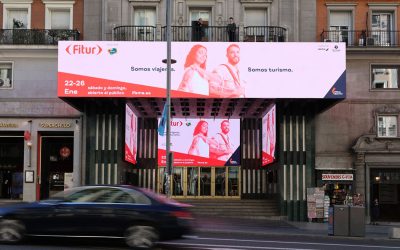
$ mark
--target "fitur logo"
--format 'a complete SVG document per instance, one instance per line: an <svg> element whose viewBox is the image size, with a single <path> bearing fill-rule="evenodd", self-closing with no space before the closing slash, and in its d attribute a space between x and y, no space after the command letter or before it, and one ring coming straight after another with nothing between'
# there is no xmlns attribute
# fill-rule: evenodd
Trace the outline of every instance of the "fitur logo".
<svg viewBox="0 0 400 250"><path fill-rule="evenodd" d="M66 48L66 52L70 55L77 55L75 54L82 55L98 55L102 52L102 48L98 45L94 46L90 46L88 47L82 44L71 44Z"/></svg>

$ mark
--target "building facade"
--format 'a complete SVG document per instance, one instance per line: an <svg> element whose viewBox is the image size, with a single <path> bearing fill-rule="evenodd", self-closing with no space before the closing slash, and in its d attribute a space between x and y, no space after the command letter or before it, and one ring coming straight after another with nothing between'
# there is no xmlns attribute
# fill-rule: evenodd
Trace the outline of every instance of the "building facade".
<svg viewBox="0 0 400 250"><path fill-rule="evenodd" d="M398 1L317 1L317 38L322 42L345 42L347 46L347 98L342 102L318 115L315 124L316 133L315 156L316 180L320 186L327 185L338 197L350 193L359 193L365 200L368 220L372 217L371 208L373 200L378 199L380 206L380 220L398 220L399 216L395 211L399 211L400 201L399 194L400 188L398 124L399 124L399 49L399 23L398 14L400 9ZM351 175L352 179L328 180L322 180L322 174L340 174Z"/></svg>
<svg viewBox="0 0 400 250"><path fill-rule="evenodd" d="M223 168L211 167L174 167L174 174L178 179L172 186L182 185L182 190L173 195L177 198L189 198L189 188L185 188L189 182L189 173L195 171L200 174L211 176L210 192L205 195L199 193L193 198L278 199L281 204L281 215L287 216L292 220L306 220L306 188L314 186L314 116L324 107L331 105L337 101L269 99L246 99L216 98L212 99L192 98L177 98L172 100L172 118L189 118L240 119L241 127L240 139L241 149L241 165L237 167L227 166ZM162 192L164 167L157 165L157 137L158 119L162 114L164 98L62 98L67 102L78 108L84 115L83 131L85 158L85 169L84 184L134 184ZM172 1L172 42L230 42L310 42L315 41L316 22L315 17L316 5L315 1L263 0L214 0L206 1L186 0ZM129 0L118 1L110 0L101 1L88 0L84 1L84 21L85 41L144 41L149 42L166 41L166 1L160 0L143 1ZM273 103L276 103L278 135L276 162L268 167L261 167L261 120L266 111ZM138 116L138 148L137 165L124 161L125 108L127 104ZM235 178L235 185L226 185L227 192L223 195L218 194L217 177L223 174L227 184ZM231 16L236 24L233 38L227 34L226 28ZM201 18L203 22L204 32L201 37L197 36L195 24Z"/></svg>
<svg viewBox="0 0 400 250"><path fill-rule="evenodd" d="M1 194L0 199L20 199L26 201L33 201L49 197L53 193L64 189L64 178L68 178L70 185L80 185L81 181L82 117L80 112L57 97L57 44L59 40L79 40L79 34L83 29L83 1L63 1L21 0L17 1L1 0L0 5L0 136L0 170Z"/></svg>

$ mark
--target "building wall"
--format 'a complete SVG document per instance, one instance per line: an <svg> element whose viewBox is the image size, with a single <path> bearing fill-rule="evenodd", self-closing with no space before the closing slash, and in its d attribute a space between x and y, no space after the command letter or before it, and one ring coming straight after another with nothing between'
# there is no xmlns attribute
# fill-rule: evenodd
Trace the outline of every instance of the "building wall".
<svg viewBox="0 0 400 250"><path fill-rule="evenodd" d="M244 19L244 12L246 8L256 8L268 9L268 26L280 26L288 29L288 33L289 41L314 41L314 36L316 27L315 18L316 5L315 1L299 0L265 0L261 1L249 0L244 1L236 0L210 0L206 1L196 0L171 0L172 12L172 25L190 25L190 20L189 9L207 9L211 10L212 25L217 26L225 26L230 16L234 17L235 22L239 26L246 26ZM133 24L132 16L135 8L140 7L151 7L157 9L156 26L166 26L166 1L162 0L140 1L132 1L124 0L120 1L112 0L104 0L100 1L92 0L86 0L84 17L85 21L85 30L86 40L112 40L112 29L117 26Z"/></svg>
<svg viewBox="0 0 400 250"><path fill-rule="evenodd" d="M24 171L32 170L37 174L40 169L40 163L37 158L40 151L40 134L72 134L74 139L74 157L73 161L74 177L74 185L81 185L81 160L82 127L81 112L57 97L57 71L58 49L56 45L24 45L4 44L0 43L0 62L12 62L12 89L0 88L0 119L3 124L14 124L12 129L6 126L0 127L0 134L6 137L15 133L23 135L25 131L30 131L32 146L24 145ZM33 0L31 6L31 29L45 29L45 5L42 0ZM73 28L83 32L83 0L65 1L69 3L74 2ZM24 183L23 201L32 201L37 199L37 185L40 177L34 179L34 183ZM3 28L4 3L0 0L0 28ZM55 124L54 127L47 127L42 124Z"/></svg>
<svg viewBox="0 0 400 250"><path fill-rule="evenodd" d="M315 145L316 149L315 168L322 170L352 170L354 174L353 191L362 194L365 199L365 205L368 212L366 216L370 216L369 209L371 200L370 193L370 179L369 172L371 167L384 168L384 166L398 168L400 161L400 154L390 147L398 148L398 137L381 139L377 137L377 114L392 114L397 115L400 107L400 90L396 89L373 89L371 82L372 75L371 70L371 65L381 64L392 65L398 65L400 53L398 49L399 39L396 34L391 46L366 46L359 45L347 47L347 69L346 73L347 81L346 99L316 116L315 123ZM328 30L328 8L335 9L353 10L354 27L350 30L363 31L371 32L371 10L377 10L393 12L394 26L391 30L397 33L400 26L398 15L400 8L397 1L325 1L317 0L317 33L316 39L320 39L320 33ZM376 145L383 145L382 148Z"/></svg>

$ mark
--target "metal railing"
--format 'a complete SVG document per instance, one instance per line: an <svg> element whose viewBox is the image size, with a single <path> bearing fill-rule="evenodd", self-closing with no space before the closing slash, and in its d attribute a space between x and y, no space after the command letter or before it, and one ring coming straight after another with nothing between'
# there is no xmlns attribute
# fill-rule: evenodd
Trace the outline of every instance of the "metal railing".
<svg viewBox="0 0 400 250"><path fill-rule="evenodd" d="M74 41L79 40L80 33L76 30L46 29L0 29L0 44L17 45L55 45L59 43L57 42L63 40L67 40Z"/></svg>
<svg viewBox="0 0 400 250"><path fill-rule="evenodd" d="M171 26L172 38L173 41L197 41L220 42L229 42L229 35L226 26L209 26L200 28L196 27L188 26ZM239 41L239 29L238 26L233 34L232 41ZM164 42L166 39L166 28L165 26L161 28L161 38Z"/></svg>
<svg viewBox="0 0 400 250"><path fill-rule="evenodd" d="M249 27L244 27L244 41L249 42L282 42L286 41L286 29L276 26L247 26Z"/></svg>
<svg viewBox="0 0 400 250"><path fill-rule="evenodd" d="M155 41L156 39L156 27L154 26L118 26L113 29L113 40L120 41Z"/></svg>
<svg viewBox="0 0 400 250"><path fill-rule="evenodd" d="M273 26L261 26L237 27L234 33L229 34L226 26L209 26L200 28L191 26L171 26L171 37L172 41L190 42L192 41L215 42L243 41L252 42L283 42L287 41L286 36L286 29L281 27ZM118 26L113 29L113 40L120 41L166 41L166 26L160 27L158 28L154 26Z"/></svg>
<svg viewBox="0 0 400 250"><path fill-rule="evenodd" d="M343 30L339 31L323 31L321 34L321 42L345 42L348 47L362 46L381 47L396 47L400 46L399 39L400 32L398 31L369 30Z"/></svg>

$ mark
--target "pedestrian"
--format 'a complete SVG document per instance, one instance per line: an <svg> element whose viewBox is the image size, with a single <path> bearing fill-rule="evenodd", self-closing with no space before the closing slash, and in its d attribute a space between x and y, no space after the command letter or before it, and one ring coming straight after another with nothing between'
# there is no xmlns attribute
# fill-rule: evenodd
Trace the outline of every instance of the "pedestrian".
<svg viewBox="0 0 400 250"><path fill-rule="evenodd" d="M374 225L378 225L377 221L380 215L380 211L378 198L375 198L372 204L372 224Z"/></svg>
<svg viewBox="0 0 400 250"><path fill-rule="evenodd" d="M236 25L232 16L231 18L230 16L229 21L226 28L227 30L229 42L235 42L236 40Z"/></svg>

